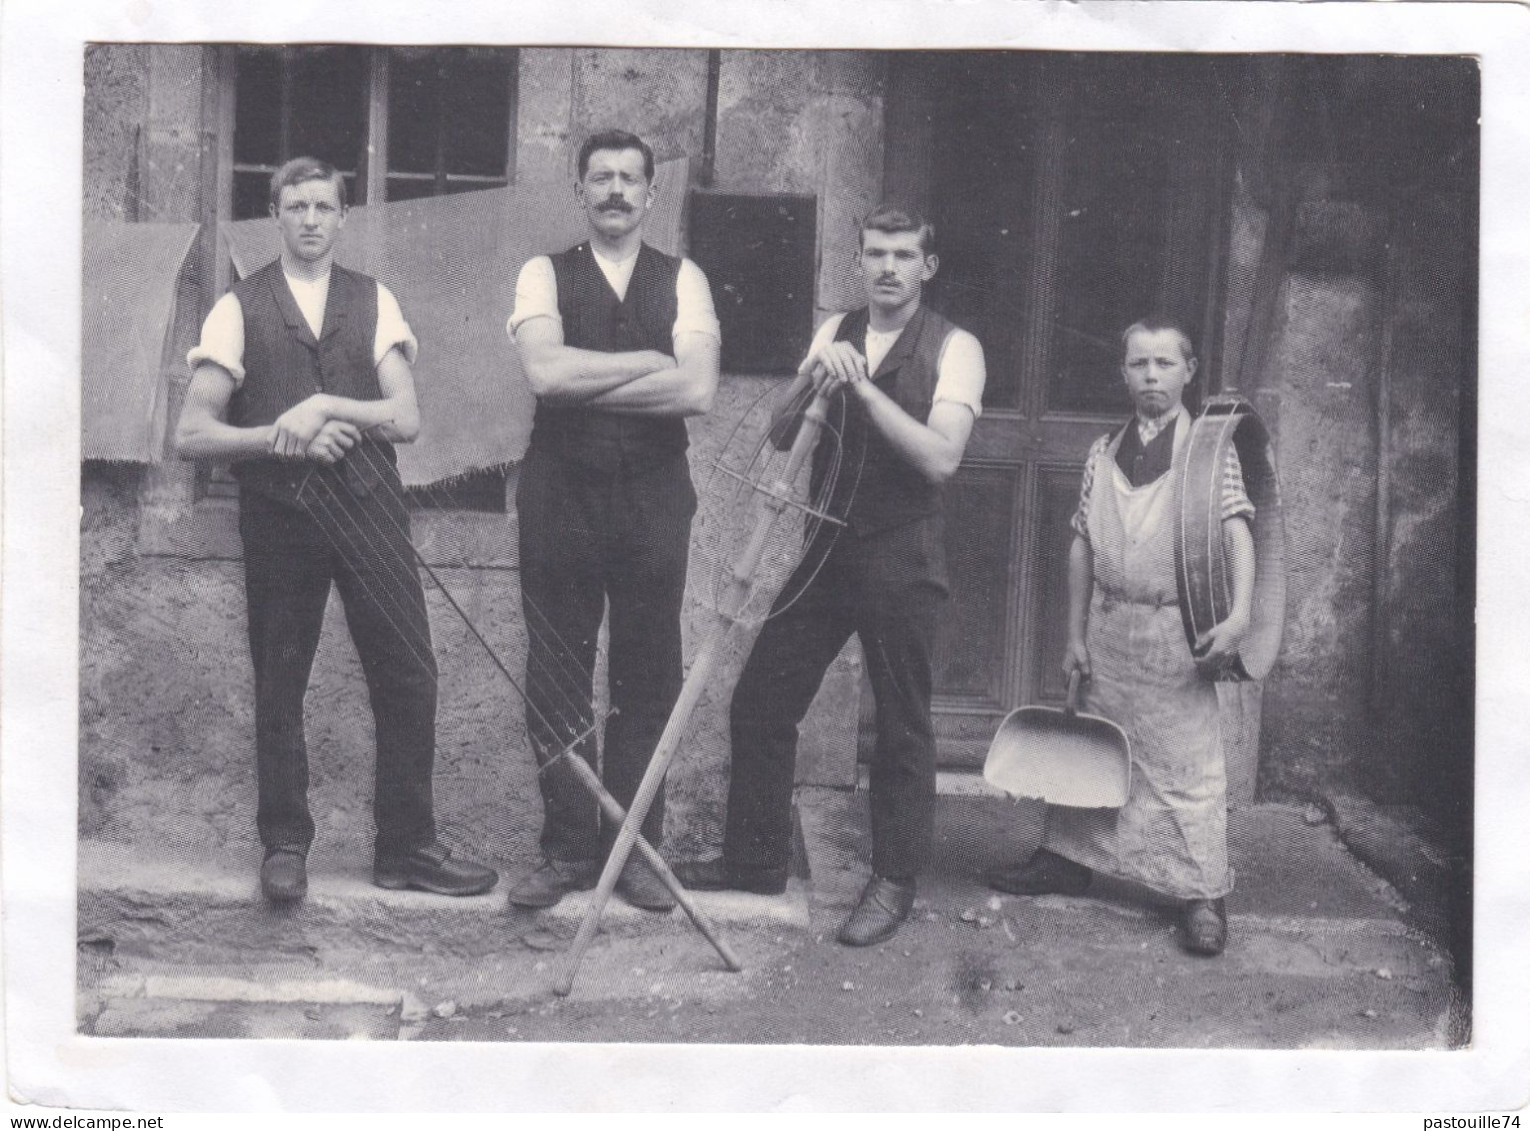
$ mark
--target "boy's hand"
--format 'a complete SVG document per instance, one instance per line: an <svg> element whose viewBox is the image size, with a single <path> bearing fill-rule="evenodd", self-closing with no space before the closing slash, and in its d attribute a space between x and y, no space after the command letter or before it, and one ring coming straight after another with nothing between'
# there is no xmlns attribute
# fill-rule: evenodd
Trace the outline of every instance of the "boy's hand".
<svg viewBox="0 0 1530 1131"><path fill-rule="evenodd" d="M1193 653L1198 662L1215 663L1236 653L1251 627L1249 613L1234 611L1225 620L1209 629L1198 638Z"/></svg>
<svg viewBox="0 0 1530 1131"><path fill-rule="evenodd" d="M1090 678L1091 674L1090 656L1086 644L1081 640L1070 640L1067 647L1063 664L1063 672L1065 676L1070 676L1075 669L1079 672L1081 679L1086 680Z"/></svg>

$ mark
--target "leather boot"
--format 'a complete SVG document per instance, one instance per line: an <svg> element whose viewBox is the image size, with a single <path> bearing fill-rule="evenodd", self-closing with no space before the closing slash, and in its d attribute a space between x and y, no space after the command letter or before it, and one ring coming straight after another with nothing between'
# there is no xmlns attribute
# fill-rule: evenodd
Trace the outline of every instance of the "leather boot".
<svg viewBox="0 0 1530 1131"><path fill-rule="evenodd" d="M303 899L307 892L306 855L301 849L272 848L267 850L260 871L261 888L265 898L274 903L291 903Z"/></svg>
<svg viewBox="0 0 1530 1131"><path fill-rule="evenodd" d="M1192 900L1186 902L1183 913L1184 939L1184 949L1193 954L1208 956L1220 955L1225 948L1227 936L1227 925L1224 900L1219 898L1214 900Z"/></svg>
<svg viewBox="0 0 1530 1131"><path fill-rule="evenodd" d="M915 898L916 886L914 879L899 881L877 876L873 876L861 895L859 902L838 933L837 938L840 943L851 946L868 946L884 941L893 935L910 913Z"/></svg>
<svg viewBox="0 0 1530 1131"><path fill-rule="evenodd" d="M625 865L616 885L616 892L628 903L635 907L653 912L666 913L674 909L676 902L672 894L649 864L635 852Z"/></svg>
<svg viewBox="0 0 1530 1131"><path fill-rule="evenodd" d="M689 890L700 891L737 891L765 895L779 895L785 892L788 882L788 870L784 868L759 868L735 866L718 857L706 860L675 863L673 870L683 886Z"/></svg>
<svg viewBox="0 0 1530 1131"><path fill-rule="evenodd" d="M1043 848L1039 848L1029 859L1018 865L987 870L984 875L985 881L992 888L1010 894L1029 896L1047 894L1082 895L1089 888L1092 878L1091 869Z"/></svg>
<svg viewBox="0 0 1530 1131"><path fill-rule="evenodd" d="M594 860L574 861L558 861L545 857L540 866L513 886L508 895L509 904L519 907L537 909L553 907L569 892L593 890L598 883L601 871L600 863Z"/></svg>

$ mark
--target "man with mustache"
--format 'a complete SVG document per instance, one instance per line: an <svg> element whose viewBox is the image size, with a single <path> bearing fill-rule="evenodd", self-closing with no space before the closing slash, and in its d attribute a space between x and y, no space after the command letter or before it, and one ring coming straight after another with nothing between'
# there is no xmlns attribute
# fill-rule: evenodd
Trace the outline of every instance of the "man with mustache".
<svg viewBox="0 0 1530 1131"><path fill-rule="evenodd" d="M656 196L653 150L632 133L612 129L589 137L579 149L574 195L587 214L591 237L567 251L529 260L518 278L514 311L507 323L537 402L532 438L517 487L521 582L528 637L527 732L540 765L579 738L578 754L595 764L591 714L593 670L601 618L609 607L608 681L613 715L606 721L600 772L607 788L625 808L632 801L682 684L681 613L695 495L688 469L686 417L709 411L718 381L720 335L707 281L695 263L663 254L642 241L642 223ZM539 776L546 816L541 837L542 864L510 890L509 902L525 909L554 906L566 893L594 888L617 828L602 824L595 802L567 768L556 766ZM632 905L667 912L674 898L636 854L624 869L616 890ZM657 847L664 831L662 792L643 822L642 834Z"/></svg>
<svg viewBox="0 0 1530 1131"><path fill-rule="evenodd" d="M986 375L982 348L976 338L922 305L922 288L937 272L933 227L916 213L884 204L861 224L859 262L869 306L828 319L818 330L792 392L805 394L809 386L831 395L830 418L841 430L844 467L828 506L848 523L836 536L825 523L818 536L835 538L825 558L810 547L800 570L817 573L788 581L777 615L766 621L742 674L731 703L732 768L722 858L676 867L682 882L701 890L735 889L765 894L784 892L788 875L797 730L830 664L853 632L860 640L876 704L876 743L871 772L872 877L837 937L843 945L868 946L892 937L911 910L918 874L931 849L935 800L935 746L930 709L935 626L948 589L943 533L942 485L955 473L978 414ZM826 446L820 443L814 466L814 489L824 482ZM778 426L778 443L787 441L791 429Z"/></svg>

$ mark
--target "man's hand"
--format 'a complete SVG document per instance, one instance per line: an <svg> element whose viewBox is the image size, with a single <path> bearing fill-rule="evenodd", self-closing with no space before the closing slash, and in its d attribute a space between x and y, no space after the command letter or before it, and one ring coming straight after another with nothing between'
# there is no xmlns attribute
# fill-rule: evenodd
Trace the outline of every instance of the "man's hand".
<svg viewBox="0 0 1530 1131"><path fill-rule="evenodd" d="M1088 680L1091 675L1091 666L1089 653L1085 642L1080 639L1070 639L1067 645L1063 666L1064 677L1070 676L1073 671L1078 670L1081 680Z"/></svg>
<svg viewBox="0 0 1530 1131"><path fill-rule="evenodd" d="M356 427L342 420L332 419L325 423L305 451L305 459L327 465L333 465L344 459L347 453L361 439L361 433Z"/></svg>
<svg viewBox="0 0 1530 1131"><path fill-rule="evenodd" d="M851 387L870 378L866 359L850 341L833 341L807 360L803 368L813 378L815 393L831 394L841 387Z"/></svg>
<svg viewBox="0 0 1530 1131"><path fill-rule="evenodd" d="M1214 664L1236 653L1251 627L1249 615L1235 610L1227 618L1198 637L1193 653L1198 662Z"/></svg>
<svg viewBox="0 0 1530 1131"><path fill-rule="evenodd" d="M272 427L271 453L281 459L300 460L305 458L308 449L330 418L326 409L324 394L314 394L278 417Z"/></svg>

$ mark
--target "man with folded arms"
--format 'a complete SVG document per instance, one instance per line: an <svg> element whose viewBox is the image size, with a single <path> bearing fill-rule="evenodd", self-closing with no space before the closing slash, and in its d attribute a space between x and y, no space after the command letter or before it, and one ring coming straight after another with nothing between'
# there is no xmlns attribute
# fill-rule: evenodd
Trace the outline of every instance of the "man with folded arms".
<svg viewBox="0 0 1530 1131"><path fill-rule="evenodd" d="M656 197L653 150L634 134L616 130L591 135L578 152L575 194L589 221L589 239L557 255L534 257L521 270L509 326L537 403L532 436L517 488L521 583L528 638L526 727L540 765L578 741L574 755L595 763L590 720L596 648L602 617L609 610L608 683L614 713L606 723L599 771L607 789L624 808L632 802L682 685L681 616L696 495L688 471L686 417L708 412L717 387L720 337L707 280L693 262L664 254L642 240L643 222ZM595 801L567 767L555 765L539 776L545 810L540 865L511 888L509 903L522 908L550 908L571 892L594 888L618 829L602 821ZM673 909L674 899L645 862L635 855L625 866L616 890L629 904L659 913ZM662 790L642 822L642 835L656 848L662 840Z"/></svg>

